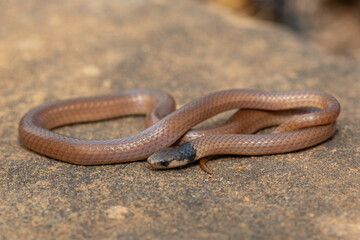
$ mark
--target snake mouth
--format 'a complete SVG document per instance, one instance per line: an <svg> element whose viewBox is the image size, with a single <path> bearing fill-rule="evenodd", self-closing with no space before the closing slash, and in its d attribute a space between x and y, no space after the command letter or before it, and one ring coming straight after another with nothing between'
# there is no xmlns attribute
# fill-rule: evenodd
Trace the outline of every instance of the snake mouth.
<svg viewBox="0 0 360 240"><path fill-rule="evenodd" d="M164 151L155 153L150 156L147 160L147 161L152 168L157 169L167 169L181 167L186 165L196 160L196 150L189 141L179 146L172 148L167 149Z"/></svg>

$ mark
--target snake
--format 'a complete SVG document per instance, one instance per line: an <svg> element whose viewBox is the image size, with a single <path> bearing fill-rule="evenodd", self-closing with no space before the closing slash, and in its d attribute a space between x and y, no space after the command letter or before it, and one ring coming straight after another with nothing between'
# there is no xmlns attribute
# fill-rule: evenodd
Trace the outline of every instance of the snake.
<svg viewBox="0 0 360 240"><path fill-rule="evenodd" d="M92 165L111 164L129 162L147 159L150 166L155 169L165 169L182 167L201 159L216 155L263 155L285 153L305 149L323 142L331 137L336 131L336 120L340 113L340 105L336 98L329 94L321 91L309 90L282 91L277 92L247 89L231 89L214 92L204 95L177 109L174 98L167 92L155 89L133 89L110 95L66 99L42 104L28 111L20 120L18 130L20 140L25 146L35 152L61 161L78 165ZM72 138L55 132L54 129L62 126L79 123L98 121L132 115L145 115L146 129L134 135L122 138L93 140ZM193 129L200 123L216 115L230 110L238 110L226 122L219 126L208 129ZM269 133L253 134L260 130L275 125L275 130ZM206 172L206 159L200 164Z"/></svg>

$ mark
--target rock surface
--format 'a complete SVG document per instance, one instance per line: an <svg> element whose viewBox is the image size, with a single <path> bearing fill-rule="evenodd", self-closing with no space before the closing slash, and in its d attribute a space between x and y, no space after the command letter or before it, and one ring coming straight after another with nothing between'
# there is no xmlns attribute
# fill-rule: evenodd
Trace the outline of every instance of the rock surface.
<svg viewBox="0 0 360 240"><path fill-rule="evenodd" d="M278 26L243 17L233 16L230 12L199 1L131 0L77 1L6 0L0 2L0 162L0 239L248 239L360 239L360 172L360 113L359 109L360 73L358 65L347 59L336 57L298 38L289 31ZM338 98L342 106L336 135L328 141L315 147L294 153L259 157L223 157L209 163L215 173L211 179L195 165L182 169L167 171L154 171L143 161L133 163L101 166L76 166L41 156L24 148L17 136L17 125L22 115L33 107L46 102L64 98L114 93L127 89L145 87L160 88L173 94L180 105L209 92L230 88L250 88L270 90L317 89L331 93ZM103 122L65 127L55 130L66 135L87 139L116 138L131 135L143 129L143 117L131 117Z"/></svg>

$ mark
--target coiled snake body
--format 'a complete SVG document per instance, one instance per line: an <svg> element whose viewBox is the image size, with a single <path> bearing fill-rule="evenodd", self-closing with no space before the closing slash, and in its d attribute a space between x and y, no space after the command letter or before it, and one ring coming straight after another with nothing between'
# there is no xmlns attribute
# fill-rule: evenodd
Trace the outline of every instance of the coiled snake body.
<svg viewBox="0 0 360 240"><path fill-rule="evenodd" d="M240 89L234 89L215 92L199 98L175 111L175 101L171 96L162 91L150 89L140 89L127 91L114 95L63 100L38 106L24 115L19 124L19 135L24 145L38 153L73 164L88 165L108 164L135 161L148 158L148 163L154 168L170 168L183 166L206 156L221 154L258 155L282 153L303 149L320 143L332 136L336 129L335 121L340 111L340 106L337 100L329 94L317 91L268 92L256 90ZM95 121L134 114L146 114L145 121L147 128L143 131L133 136L119 139L103 140L89 140L75 139L52 132L52 128L74 123ZM197 124L217 114L232 109L240 109L228 121L219 127L208 130L190 130ZM275 125L279 126L270 134L250 134L262 128ZM174 148L170 148L174 143L181 144Z"/></svg>

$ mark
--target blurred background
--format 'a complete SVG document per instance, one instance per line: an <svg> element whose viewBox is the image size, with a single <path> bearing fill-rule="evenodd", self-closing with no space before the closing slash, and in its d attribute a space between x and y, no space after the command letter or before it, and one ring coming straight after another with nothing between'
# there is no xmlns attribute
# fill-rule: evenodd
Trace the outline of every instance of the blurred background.
<svg viewBox="0 0 360 240"><path fill-rule="evenodd" d="M360 0L204 0L218 3L232 9L236 12L253 16L259 19L277 22L282 24L290 28L306 39L312 40L332 52L335 53L348 56L360 62Z"/></svg>

